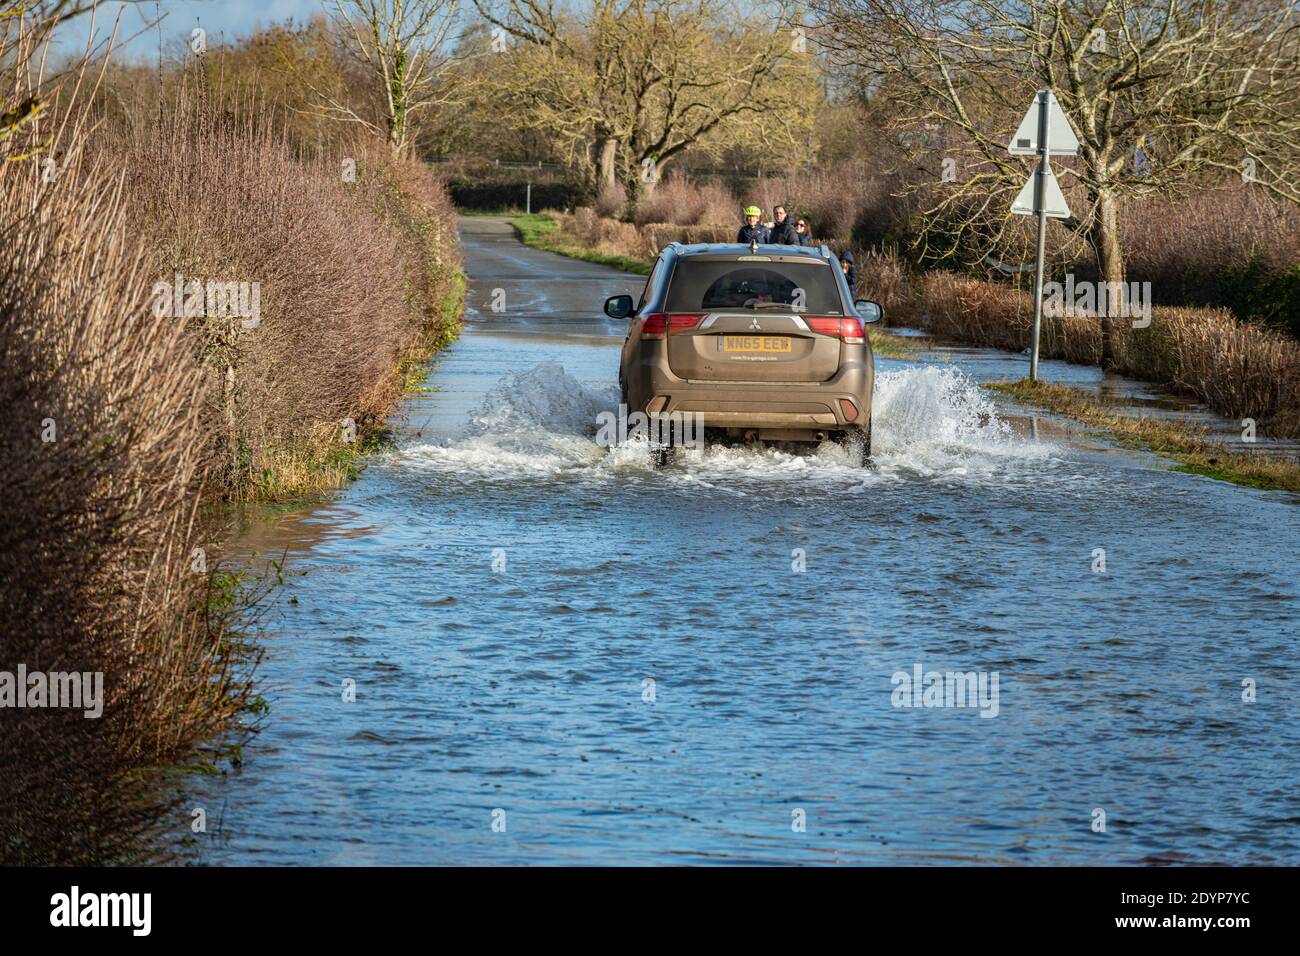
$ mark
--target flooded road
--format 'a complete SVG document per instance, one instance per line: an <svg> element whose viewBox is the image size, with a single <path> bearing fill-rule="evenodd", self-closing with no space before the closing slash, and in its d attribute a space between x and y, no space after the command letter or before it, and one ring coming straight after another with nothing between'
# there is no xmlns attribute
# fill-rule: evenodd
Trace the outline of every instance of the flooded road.
<svg viewBox="0 0 1300 956"><path fill-rule="evenodd" d="M874 470L852 469L833 446L809 456L726 448L656 473L643 449L595 445L596 413L616 406L616 368L625 326L600 316L605 295L639 291L644 279L521 247L503 222L467 217L461 224L471 288L465 334L433 367L426 391L407 400L397 451L373 462L358 483L312 512L268 517L247 533L244 549L288 554L289 579L268 619L262 676L271 711L237 771L199 784L190 804L205 807L210 825L190 854L194 861L223 864L766 863L1300 863L1298 499L1177 473L1153 456L1120 449L1049 418L1027 419L971 383L990 364L973 351L946 362L877 360ZM985 695L941 707L894 675L973 675ZM1067 367L1044 362L1045 379Z"/></svg>

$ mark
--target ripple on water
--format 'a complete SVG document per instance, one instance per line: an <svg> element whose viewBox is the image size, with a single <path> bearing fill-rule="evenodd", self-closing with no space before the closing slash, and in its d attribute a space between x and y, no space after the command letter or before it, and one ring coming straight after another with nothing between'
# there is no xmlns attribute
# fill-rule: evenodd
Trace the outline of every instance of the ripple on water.
<svg viewBox="0 0 1300 956"><path fill-rule="evenodd" d="M880 371L874 403L875 467L858 469L831 443L805 453L721 446L657 472L643 444L604 449L595 442L596 415L617 405L616 391L528 357L471 403L465 429L434 440L419 438L371 468L330 518L337 526L297 559L312 573L286 585L298 599L267 638L271 718L237 773L214 784L229 801L226 842L207 851L216 862L831 862L1296 862L1294 780L1300 732L1291 694L1297 671L1294 513L1278 498L1168 472L1140 454L1060 446L1021 435L956 367L915 365ZM938 670L1000 672L1000 712L995 720L968 709L893 708L891 676L919 664ZM504 346L468 335L442 366L453 378L459 355L496 381ZM1259 702L1242 704L1242 678L1259 682ZM508 835L491 832L492 809L508 811ZM1089 829L1094 807L1109 815L1105 838ZM807 832L791 832L791 808L807 811ZM339 680L356 680L356 701L340 702ZM1093 549L1106 549L1107 573L1092 572ZM490 549L501 547L510 562L494 574ZM802 549L806 573L794 573L794 549ZM617 346L598 353L604 375Z"/></svg>

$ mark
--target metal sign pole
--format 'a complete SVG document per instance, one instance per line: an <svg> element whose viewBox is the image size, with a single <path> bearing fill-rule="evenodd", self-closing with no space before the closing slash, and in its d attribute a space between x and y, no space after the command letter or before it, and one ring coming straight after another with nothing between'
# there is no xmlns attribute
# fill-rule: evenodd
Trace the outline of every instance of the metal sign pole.
<svg viewBox="0 0 1300 956"><path fill-rule="evenodd" d="M1048 178L1050 174L1049 159L1049 90L1039 91L1039 111L1038 142L1040 158L1035 194L1035 211L1038 217L1037 252L1035 276L1034 310L1032 331L1030 380L1038 381L1038 369L1044 276L1045 245L1047 216L1046 202Z"/></svg>

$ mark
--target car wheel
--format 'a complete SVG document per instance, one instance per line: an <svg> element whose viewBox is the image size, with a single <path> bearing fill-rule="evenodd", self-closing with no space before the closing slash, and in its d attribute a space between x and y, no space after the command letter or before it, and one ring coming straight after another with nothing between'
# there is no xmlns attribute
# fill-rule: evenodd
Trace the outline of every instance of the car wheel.
<svg viewBox="0 0 1300 956"><path fill-rule="evenodd" d="M661 469L678 462L682 459L684 452L683 448L675 444L670 443L652 445L650 449L650 462L653 469Z"/></svg>
<svg viewBox="0 0 1300 956"><path fill-rule="evenodd" d="M837 441L849 451L850 457L850 462L853 467L865 467L870 460L872 448L872 436L871 423L864 427L849 427L837 435Z"/></svg>

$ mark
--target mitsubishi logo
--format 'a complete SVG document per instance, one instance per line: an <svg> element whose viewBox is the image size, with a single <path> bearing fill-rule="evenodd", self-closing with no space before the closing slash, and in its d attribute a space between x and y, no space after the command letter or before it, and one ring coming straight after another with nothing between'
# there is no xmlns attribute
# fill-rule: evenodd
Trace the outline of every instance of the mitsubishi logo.
<svg viewBox="0 0 1300 956"><path fill-rule="evenodd" d="M761 327L756 318L753 318L749 326L749 330L761 330Z"/></svg>

